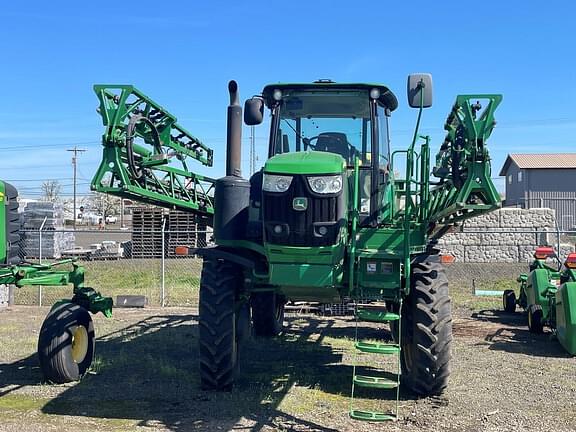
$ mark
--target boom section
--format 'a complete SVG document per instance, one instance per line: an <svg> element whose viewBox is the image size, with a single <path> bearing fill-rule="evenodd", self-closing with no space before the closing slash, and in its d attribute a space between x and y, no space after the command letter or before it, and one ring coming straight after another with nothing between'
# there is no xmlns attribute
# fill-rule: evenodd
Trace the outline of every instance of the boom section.
<svg viewBox="0 0 576 432"><path fill-rule="evenodd" d="M213 197L214 179L189 171L187 161L191 159L209 167L213 165L213 151L176 122L176 117L131 85L95 85L94 90L99 100L98 112L102 117L105 132L102 137L103 153L102 161L91 183L92 190L163 207L177 209L194 213L211 218L214 213Z"/></svg>
<svg viewBox="0 0 576 432"><path fill-rule="evenodd" d="M426 201L424 219L435 227L444 226L500 208L500 198L491 178L490 156L486 143L496 124L494 113L503 98L499 94L478 94L476 95L459 95L447 119L444 128L448 133L436 156L436 164L431 173L440 180L430 188Z"/></svg>

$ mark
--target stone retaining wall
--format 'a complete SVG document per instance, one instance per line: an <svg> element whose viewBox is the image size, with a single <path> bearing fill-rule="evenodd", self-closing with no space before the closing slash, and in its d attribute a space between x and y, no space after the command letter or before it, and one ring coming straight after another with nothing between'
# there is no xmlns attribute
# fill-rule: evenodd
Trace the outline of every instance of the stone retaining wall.
<svg viewBox="0 0 576 432"><path fill-rule="evenodd" d="M525 262L533 259L534 250L537 246L546 245L556 246L556 229L555 210L546 208L521 209L517 208L505 208L467 220L453 232L446 234L439 240L438 245L443 254L452 254L457 262ZM561 244L559 257L562 259L569 253L574 251L574 245L566 244Z"/></svg>

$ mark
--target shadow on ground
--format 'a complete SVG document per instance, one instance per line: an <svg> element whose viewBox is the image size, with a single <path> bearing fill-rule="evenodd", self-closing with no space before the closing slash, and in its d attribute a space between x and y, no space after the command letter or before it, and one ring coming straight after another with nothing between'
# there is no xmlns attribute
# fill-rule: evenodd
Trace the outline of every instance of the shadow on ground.
<svg viewBox="0 0 576 432"><path fill-rule="evenodd" d="M471 315L473 319L500 325L489 332L484 338L485 342L489 343L489 349L503 351L514 354L523 354L535 356L546 357L565 358L570 357L563 349L548 328L544 333L540 334L531 333L528 329L526 314L521 312L512 313L496 310L482 310Z"/></svg>
<svg viewBox="0 0 576 432"><path fill-rule="evenodd" d="M341 363L344 350L321 343L325 337L353 339L354 335L354 324L337 327L334 319L308 317L304 319L290 318L288 331L282 337L247 341L241 354L242 369L234 391L227 393L207 392L200 390L198 372L197 343L198 331L196 315L171 315L167 316L152 316L116 332L98 337L94 370L80 382L70 386L43 407L42 412L48 414L136 420L140 426L163 427L174 431L197 430L232 430L241 421L245 425L243 430L259 431L267 426L273 429L319 431L330 431L334 430L285 413L278 407L294 385L319 389L328 393L347 396L350 392L352 367ZM0 395L7 393L6 388L39 385L41 378L35 355L18 362L0 365ZM383 337L382 329L366 328L362 334L366 337ZM393 392L378 392L373 398L394 397ZM328 400L326 410L332 409ZM317 409L312 402L311 409Z"/></svg>

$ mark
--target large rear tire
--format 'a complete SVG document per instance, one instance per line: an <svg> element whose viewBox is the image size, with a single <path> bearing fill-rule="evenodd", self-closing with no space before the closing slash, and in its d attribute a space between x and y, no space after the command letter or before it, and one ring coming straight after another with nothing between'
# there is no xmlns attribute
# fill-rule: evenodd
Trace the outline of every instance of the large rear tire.
<svg viewBox="0 0 576 432"><path fill-rule="evenodd" d="M52 309L45 319L41 328L38 343L38 353L41 370L46 380L55 383L64 383L79 380L88 370L93 360L95 347L95 336L92 318L87 310L73 303L62 303Z"/></svg>
<svg viewBox="0 0 576 432"><path fill-rule="evenodd" d="M402 319L401 361L403 382L409 389L419 395L425 396L441 394L447 386L451 369L450 365L451 355L452 331L451 301L448 292L448 282L442 265L438 262L425 260L412 263L411 291L403 306Z"/></svg>
<svg viewBox="0 0 576 432"><path fill-rule="evenodd" d="M271 337L279 335L282 332L283 326L285 306L285 301L283 297L274 292L256 292L251 295L252 316L254 335L261 337Z"/></svg>
<svg viewBox="0 0 576 432"><path fill-rule="evenodd" d="M242 274L238 267L223 260L204 258L200 284L199 319L199 354L201 387L206 390L231 390L235 380L237 372L238 344L238 334L236 330L236 300L242 279Z"/></svg>
<svg viewBox="0 0 576 432"><path fill-rule="evenodd" d="M18 192L13 186L5 182L5 200L7 204L6 207L6 231L7 239L6 264L11 265L17 265L22 261L21 238L21 228L20 215L18 211L19 206L18 199Z"/></svg>

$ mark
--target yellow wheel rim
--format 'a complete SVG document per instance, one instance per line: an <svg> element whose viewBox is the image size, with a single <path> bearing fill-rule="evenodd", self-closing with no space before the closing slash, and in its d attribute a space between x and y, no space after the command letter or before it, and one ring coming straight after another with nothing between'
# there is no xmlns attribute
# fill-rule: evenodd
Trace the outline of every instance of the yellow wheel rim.
<svg viewBox="0 0 576 432"><path fill-rule="evenodd" d="M72 339L71 349L72 353L72 357L75 363L79 364L84 360L87 354L88 350L88 334L87 329L83 326L78 326L71 329Z"/></svg>

